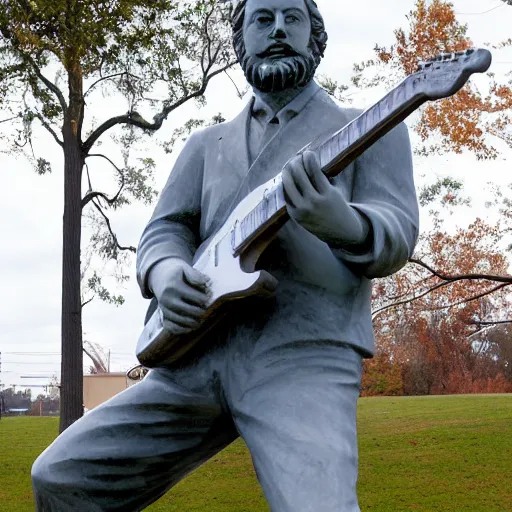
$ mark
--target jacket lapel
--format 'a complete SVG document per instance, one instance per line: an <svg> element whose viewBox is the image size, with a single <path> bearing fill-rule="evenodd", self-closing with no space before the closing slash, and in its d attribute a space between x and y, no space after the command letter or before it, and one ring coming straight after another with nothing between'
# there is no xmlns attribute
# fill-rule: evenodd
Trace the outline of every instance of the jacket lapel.
<svg viewBox="0 0 512 512"><path fill-rule="evenodd" d="M321 90L311 99L302 112L288 122L266 145L255 159L244 178L234 202L237 204L254 189L277 175L288 161L299 151L315 139L324 139L345 125L348 121L342 111L334 104L325 91ZM322 126L322 131L318 132L318 126Z"/></svg>
<svg viewBox="0 0 512 512"><path fill-rule="evenodd" d="M219 152L235 172L235 175L242 179L245 177L249 164L249 154L248 145L249 125L251 117L251 111L254 100L253 97L240 113L232 121L227 123L222 137L219 142Z"/></svg>
<svg viewBox="0 0 512 512"><path fill-rule="evenodd" d="M236 200L238 196L249 166L248 134L253 98L234 119L222 124L222 130L218 138L215 142L211 156L207 162L208 169L203 184L202 213L202 228L206 238L213 236L227 218L237 204Z"/></svg>
<svg viewBox="0 0 512 512"><path fill-rule="evenodd" d="M223 165L229 165L233 172L229 173L230 184L223 186L228 188L221 201L215 201L216 209L211 211L206 222L208 233L214 234L227 219L235 207L253 190L278 174L290 158L307 145L317 140L323 140L342 127L350 120L347 114L333 103L325 91L321 90L315 95L298 115L287 123L264 147L249 168L248 133L253 100L249 102L240 114L226 125L218 146L219 154ZM322 127L320 132L318 126Z"/></svg>

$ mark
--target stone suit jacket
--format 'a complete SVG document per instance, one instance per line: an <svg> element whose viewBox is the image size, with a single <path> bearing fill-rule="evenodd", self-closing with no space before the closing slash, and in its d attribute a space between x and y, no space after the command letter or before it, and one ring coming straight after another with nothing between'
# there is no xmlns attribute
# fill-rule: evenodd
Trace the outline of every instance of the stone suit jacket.
<svg viewBox="0 0 512 512"><path fill-rule="evenodd" d="M338 341L351 344L366 356L371 356L375 349L371 317L371 279L390 275L403 267L412 253L418 236L418 207L413 178L411 149L407 129L402 123L388 133L345 169L335 180L352 206L360 211L371 224L372 248L363 252L349 252L340 246L329 246L292 220L288 221L264 255L260 267L266 269L280 281L274 296L246 309L246 314L238 314L229 320L231 335L270 337L281 343L320 339ZM248 155L248 133L252 101L234 120L206 128L193 134L188 140L177 160L150 220L141 237L137 255L137 278L144 297L151 298L152 293L148 286L148 274L155 264L168 257L179 257L191 263L197 247L216 233L238 202L251 191L280 172L287 161L312 140L325 139L359 115L360 111L341 108L321 88L297 116L290 120L264 148L251 164Z"/></svg>

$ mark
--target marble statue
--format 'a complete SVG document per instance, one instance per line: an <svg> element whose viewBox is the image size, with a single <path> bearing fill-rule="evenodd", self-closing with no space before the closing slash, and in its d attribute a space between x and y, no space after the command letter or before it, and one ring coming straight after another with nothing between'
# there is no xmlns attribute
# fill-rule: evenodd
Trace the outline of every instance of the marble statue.
<svg viewBox="0 0 512 512"><path fill-rule="evenodd" d="M411 150L406 126L400 122L334 177L324 175L322 156L313 150L299 151L314 140L325 140L361 114L359 110L342 108L313 80L328 39L321 13L313 0L241 0L233 14L233 38L236 54L254 94L237 118L193 133L179 156L138 246L137 276L143 295L159 306L166 331L187 334L200 326L211 294L209 277L193 266L194 256L199 245L215 236L240 199L280 173L287 219L260 256L255 267L266 271L276 282L268 298L251 297L238 301L206 336L206 347L198 355L153 367L143 380L94 409L62 433L34 464L31 475L38 511L132 511L144 509L200 465L241 436L249 448L255 470L272 512L359 512L356 488L358 469L356 414L363 358L372 356L375 350L370 307L372 279L391 275L406 264L418 237L418 207L413 178Z"/></svg>

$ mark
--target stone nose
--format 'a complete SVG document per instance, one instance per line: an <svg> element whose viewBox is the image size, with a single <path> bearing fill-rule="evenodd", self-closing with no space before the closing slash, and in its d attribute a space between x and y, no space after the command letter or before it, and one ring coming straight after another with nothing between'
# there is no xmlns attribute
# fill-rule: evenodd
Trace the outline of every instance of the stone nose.
<svg viewBox="0 0 512 512"><path fill-rule="evenodd" d="M282 13L278 13L276 16L273 29L271 36L272 39L282 40L287 38L285 18Z"/></svg>

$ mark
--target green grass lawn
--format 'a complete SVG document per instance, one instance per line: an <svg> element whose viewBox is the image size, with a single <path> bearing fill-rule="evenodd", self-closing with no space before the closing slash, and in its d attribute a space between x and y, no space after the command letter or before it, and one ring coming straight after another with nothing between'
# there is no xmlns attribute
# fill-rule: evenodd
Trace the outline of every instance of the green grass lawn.
<svg viewBox="0 0 512 512"><path fill-rule="evenodd" d="M388 511L499 512L512 511L512 395L473 395L469 396L374 398L360 399L358 413L360 460L359 495L361 511ZM269 510L254 474L248 452L243 442L238 440L178 485L167 495L146 510L153 512L203 511L208 512L260 512ZM2 448L2 463L0 467L0 512L24 512L33 510L29 474L32 461L57 435L58 422L57 418L4 417L0 422L0 440Z"/></svg>

